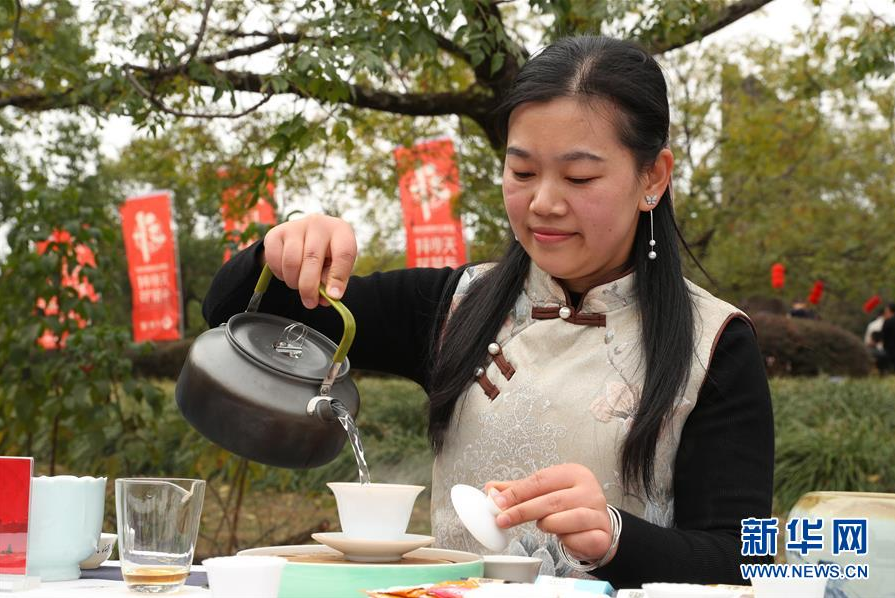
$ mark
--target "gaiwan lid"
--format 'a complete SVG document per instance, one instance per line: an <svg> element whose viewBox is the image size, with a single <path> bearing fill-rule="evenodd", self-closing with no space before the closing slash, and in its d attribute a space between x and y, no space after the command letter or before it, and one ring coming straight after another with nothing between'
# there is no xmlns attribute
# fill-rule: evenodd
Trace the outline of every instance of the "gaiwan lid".
<svg viewBox="0 0 895 598"><path fill-rule="evenodd" d="M312 382L321 382L326 376L333 363L333 357L337 349L337 345L321 333L305 325L280 316L259 312L244 312L233 315L227 322L227 336L231 343L241 352L262 365L281 373ZM349 366L347 357L339 370L338 379L348 374Z"/></svg>
<svg viewBox="0 0 895 598"><path fill-rule="evenodd" d="M498 527L496 517L501 511L490 498L477 488L462 484L457 484L451 488L451 498L453 506L459 518L463 524L476 540L492 552L499 552L505 549L509 543L509 531Z"/></svg>

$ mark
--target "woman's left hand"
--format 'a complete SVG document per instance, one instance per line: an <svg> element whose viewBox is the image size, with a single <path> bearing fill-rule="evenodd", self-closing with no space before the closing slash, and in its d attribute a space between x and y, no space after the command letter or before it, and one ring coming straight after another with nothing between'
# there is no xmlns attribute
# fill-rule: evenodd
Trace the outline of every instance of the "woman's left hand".
<svg viewBox="0 0 895 598"><path fill-rule="evenodd" d="M611 545L611 524L606 502L600 484L589 468L578 464L562 464L540 470L526 478L514 481L494 481L486 483L485 490L503 512L497 516L497 525L502 528L507 528L530 521L536 521L539 529L546 533L555 534L572 556L582 561L599 560L605 556Z"/></svg>

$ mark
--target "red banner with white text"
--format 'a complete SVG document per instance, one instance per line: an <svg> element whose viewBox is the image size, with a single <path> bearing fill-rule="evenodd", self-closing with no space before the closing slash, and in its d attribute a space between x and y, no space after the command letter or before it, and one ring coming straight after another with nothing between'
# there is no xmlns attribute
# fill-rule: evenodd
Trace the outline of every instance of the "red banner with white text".
<svg viewBox="0 0 895 598"><path fill-rule="evenodd" d="M134 342L181 339L181 305L177 265L176 240L172 229L171 196L167 191L144 196L129 198L121 207L122 227L132 292L132 312Z"/></svg>
<svg viewBox="0 0 895 598"><path fill-rule="evenodd" d="M232 253L231 246L235 246L239 250L243 249L252 243L255 239L242 239L242 235L251 224L275 225L277 221L274 198L275 186L272 180L272 171L267 171L268 179L256 203L249 208L252 197L247 183L241 182L235 182L224 189L222 195L221 213L223 221L223 226L228 245L225 251L223 262L229 261ZM231 178L227 168L220 168L217 172L219 178L224 179Z"/></svg>
<svg viewBox="0 0 895 598"><path fill-rule="evenodd" d="M459 174L452 142L446 139L423 142L409 148L400 147L394 150L396 160L400 194L407 238L407 267L456 267L466 262L466 252L461 220L453 213L460 193Z"/></svg>

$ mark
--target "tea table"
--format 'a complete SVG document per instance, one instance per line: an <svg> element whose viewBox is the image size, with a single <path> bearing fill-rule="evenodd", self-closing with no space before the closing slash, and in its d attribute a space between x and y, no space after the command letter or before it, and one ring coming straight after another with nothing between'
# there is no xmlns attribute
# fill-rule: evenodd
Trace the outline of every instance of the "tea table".
<svg viewBox="0 0 895 598"><path fill-rule="evenodd" d="M104 563L97 569L82 570L81 579L58 582L42 582L39 587L28 591L0 592L0 598L8 596L22 598L137 598L150 595L130 591L122 579L119 561L110 561ZM203 566L192 566L185 585L177 592L163 595L174 598L182 596L203 596L208 597L212 594L207 588L207 577Z"/></svg>

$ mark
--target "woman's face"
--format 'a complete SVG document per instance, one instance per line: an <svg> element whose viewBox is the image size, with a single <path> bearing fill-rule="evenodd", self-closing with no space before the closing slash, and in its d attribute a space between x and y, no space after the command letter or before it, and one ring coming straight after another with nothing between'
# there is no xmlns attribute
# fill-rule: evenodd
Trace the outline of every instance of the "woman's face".
<svg viewBox="0 0 895 598"><path fill-rule="evenodd" d="M647 194L661 195L667 185L673 162L670 151L664 150L647 173L638 172L633 154L620 142L609 109L601 102L586 103L574 98L559 98L546 102L522 104L513 111L509 120L507 153L503 173L503 191L506 210L514 234L537 265L552 276L564 281L571 291L582 292L611 276L627 263L632 247L640 211L651 209L644 200Z"/></svg>

